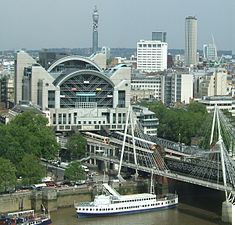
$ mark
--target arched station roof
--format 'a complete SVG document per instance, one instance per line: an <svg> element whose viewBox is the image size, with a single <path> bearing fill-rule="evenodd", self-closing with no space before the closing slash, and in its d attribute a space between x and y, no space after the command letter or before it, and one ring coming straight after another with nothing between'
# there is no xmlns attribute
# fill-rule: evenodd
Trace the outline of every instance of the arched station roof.
<svg viewBox="0 0 235 225"><path fill-rule="evenodd" d="M96 70L100 72L102 71L100 67L94 62L90 60L87 58L80 56L66 56L68 57L64 57L56 61L49 67L47 71L50 73L50 72L54 72L53 71L56 67L66 63L69 64L71 62L77 61L77 64L82 63L86 65L88 65L92 68L94 69L92 70ZM86 68L81 68L84 69ZM75 67L76 69L76 66Z"/></svg>
<svg viewBox="0 0 235 225"><path fill-rule="evenodd" d="M82 76L87 75L91 75L99 77L104 80L108 83L113 87L115 86L113 82L105 75L102 73L98 71L88 70L78 70L71 72L71 71L67 73L63 73L58 77L54 80L53 84L56 86L60 86L66 81L72 78L73 77L81 75Z"/></svg>

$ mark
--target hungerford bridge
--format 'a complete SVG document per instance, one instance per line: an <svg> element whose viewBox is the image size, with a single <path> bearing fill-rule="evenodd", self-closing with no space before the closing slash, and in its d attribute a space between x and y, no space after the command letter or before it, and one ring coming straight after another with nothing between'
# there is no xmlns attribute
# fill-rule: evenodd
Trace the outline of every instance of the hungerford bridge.
<svg viewBox="0 0 235 225"><path fill-rule="evenodd" d="M128 112L125 130L124 132L114 132L108 137L103 136L88 132L84 133L88 142L88 150L91 162L102 161L111 164L118 164L118 177L122 182L121 167L133 168L138 176L138 171L142 171L169 178L226 192L225 193L226 202L235 204L235 162L232 157L231 150L227 150L223 141L221 132L222 128L224 132L228 135L232 143L235 139L235 135L233 129L228 120L219 109L215 106L210 143L211 145L215 137L214 133L217 133L218 139L211 150L204 150L194 147L187 146L156 137L151 137L143 133L140 125L134 123L134 121L131 108Z"/></svg>

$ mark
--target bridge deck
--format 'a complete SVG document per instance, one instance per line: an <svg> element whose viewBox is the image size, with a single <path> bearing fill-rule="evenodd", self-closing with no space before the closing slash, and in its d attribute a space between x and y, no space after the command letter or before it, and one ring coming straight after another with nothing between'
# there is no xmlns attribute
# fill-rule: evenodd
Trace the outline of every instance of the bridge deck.
<svg viewBox="0 0 235 225"><path fill-rule="evenodd" d="M155 168L150 168L136 165L131 163L123 162L123 166L130 168L139 170L144 172L151 173L161 176L162 176L176 180L189 183L206 187L218 190L225 191L229 191L231 192L233 190L232 187L225 186L221 184L213 183L206 181L181 175L167 171L162 171ZM120 160L118 159L102 156L94 154L91 154L91 158L95 158L99 160L106 161L118 164L120 163Z"/></svg>

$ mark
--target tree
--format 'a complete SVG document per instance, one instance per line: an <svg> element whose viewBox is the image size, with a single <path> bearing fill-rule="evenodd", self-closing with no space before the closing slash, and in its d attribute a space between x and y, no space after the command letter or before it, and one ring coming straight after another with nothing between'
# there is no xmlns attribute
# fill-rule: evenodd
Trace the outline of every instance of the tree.
<svg viewBox="0 0 235 225"><path fill-rule="evenodd" d="M42 178L45 176L46 172L42 165L40 164L40 160L35 156L31 154L25 154L25 156L23 158L21 163L19 164L17 174L22 177L22 183L25 185L29 185L34 184L40 182L41 178Z"/></svg>
<svg viewBox="0 0 235 225"><path fill-rule="evenodd" d="M169 108L165 106L160 102L153 102L149 103L145 102L141 104L148 108L155 113L157 118L159 119L158 136L163 138L177 142L185 143L190 146L192 138L202 139L201 147L207 148L209 146L206 143L208 139L208 124L211 119L210 115L207 113L206 108L203 104L196 102L190 103L187 107Z"/></svg>
<svg viewBox="0 0 235 225"><path fill-rule="evenodd" d="M82 167L81 166L80 162L76 161L73 161L73 162L69 164L69 165L65 170L64 176L71 181L74 181L81 180L85 179L85 173Z"/></svg>
<svg viewBox="0 0 235 225"><path fill-rule="evenodd" d="M16 169L14 165L8 160L0 157L0 192L4 192L9 191L14 189L16 182Z"/></svg>
<svg viewBox="0 0 235 225"><path fill-rule="evenodd" d="M207 111L206 106L201 103L197 102L190 102L190 104L188 106L188 111L191 112L198 113L207 114Z"/></svg>
<svg viewBox="0 0 235 225"><path fill-rule="evenodd" d="M32 111L28 111L23 113L19 115L12 121L11 125L15 125L21 128L26 128L29 132L31 134L31 138L32 138L31 144L33 143L36 150L35 151L38 157L43 157L47 159L54 159L58 151L59 147L59 146L53 133L52 128L48 126L48 122L47 118L40 114L36 114L36 113Z"/></svg>
<svg viewBox="0 0 235 225"><path fill-rule="evenodd" d="M11 122L6 125L0 127L0 155L3 157L8 159L17 165L21 161L25 154L32 154L38 157L38 158L42 157L48 159L54 159L58 152L59 146L53 133L51 127L47 126L48 121L45 117L40 114L37 114L33 111L28 111L23 113L16 116Z"/></svg>
<svg viewBox="0 0 235 225"><path fill-rule="evenodd" d="M71 159L80 159L85 156L87 143L86 139L83 137L81 133L74 133L73 135L68 138L68 142L67 142L66 146L69 151Z"/></svg>

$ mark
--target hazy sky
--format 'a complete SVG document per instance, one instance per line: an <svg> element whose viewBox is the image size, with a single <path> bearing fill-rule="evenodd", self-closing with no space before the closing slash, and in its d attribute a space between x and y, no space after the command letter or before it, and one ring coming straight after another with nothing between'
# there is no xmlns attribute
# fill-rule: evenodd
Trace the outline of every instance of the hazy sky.
<svg viewBox="0 0 235 225"><path fill-rule="evenodd" d="M218 49L232 49L235 53L235 0L130 0L0 0L0 22L1 26L0 45L0 50L25 48L30 49L52 48L61 47L70 48L91 47L92 29L92 12L95 5L97 5L100 17L99 20L99 46L118 47L136 47L136 42L142 39L151 39L151 32L162 30L167 32L167 41L170 48L184 48L184 21L186 16L192 15L197 17L198 21L198 48L202 50L202 45L211 41L211 35L213 34Z"/></svg>

